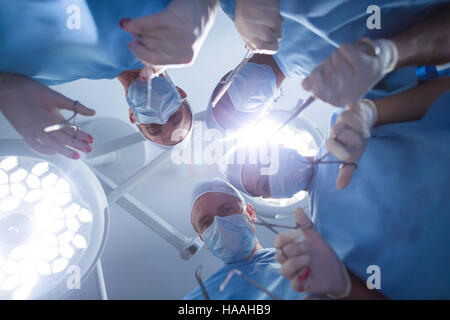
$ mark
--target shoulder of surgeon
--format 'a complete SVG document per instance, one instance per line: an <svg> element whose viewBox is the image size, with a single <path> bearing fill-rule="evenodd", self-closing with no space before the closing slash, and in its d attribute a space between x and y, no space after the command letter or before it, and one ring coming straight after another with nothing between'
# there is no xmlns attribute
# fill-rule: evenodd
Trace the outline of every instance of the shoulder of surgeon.
<svg viewBox="0 0 450 320"><path fill-rule="evenodd" d="M215 299L215 295L219 290L220 286L225 279L228 273L233 268L229 265L223 265L220 269L203 282L206 290L211 299ZM198 286L185 296L184 295L183 300L204 300L205 298L201 290L200 286Z"/></svg>
<svg viewBox="0 0 450 320"><path fill-rule="evenodd" d="M244 266L252 263L270 263L275 261L275 254L276 250L273 248L266 248L258 252L256 258L242 263L238 263L231 265L224 265L216 272L206 280L204 281L204 285L207 291L210 296L210 298L214 299L214 293L218 292L221 284L225 279L228 274L234 267L239 269L239 265ZM185 296L184 295L183 300L204 300L203 294L199 286L198 286Z"/></svg>

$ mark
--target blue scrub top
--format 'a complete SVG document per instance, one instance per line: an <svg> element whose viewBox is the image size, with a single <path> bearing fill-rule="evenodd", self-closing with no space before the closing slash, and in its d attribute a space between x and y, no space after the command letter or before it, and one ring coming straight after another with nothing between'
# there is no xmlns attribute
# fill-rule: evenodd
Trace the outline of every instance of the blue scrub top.
<svg viewBox="0 0 450 320"><path fill-rule="evenodd" d="M264 300L272 298L262 291L255 287L246 280L235 274L228 283L225 288L224 292L220 292L220 286L223 282L231 270L237 269L282 299L291 300L297 300L307 296L303 293L297 292L291 289L290 280L282 276L280 272L281 265L275 259L275 249L270 248L257 251L252 259L230 264L225 264L215 273L203 283L210 298L214 300ZM199 286L183 298L185 300L203 300L204 297Z"/></svg>
<svg viewBox="0 0 450 320"><path fill-rule="evenodd" d="M128 47L128 43L132 41L131 35L119 27L119 21L123 18L135 18L161 12L171 0L49 0L45 1L21 0L13 1L0 1L0 71L26 75L31 77L48 85L54 85L72 81L83 78L94 79L110 79L115 77L123 71L141 68L142 64L131 52ZM81 20L80 29L70 29L73 13L71 6L79 7Z"/></svg>
<svg viewBox="0 0 450 320"><path fill-rule="evenodd" d="M280 12L284 20L282 28L283 36L281 40L279 50L274 57L282 72L289 77L303 78L311 72L315 66L330 56L336 48L335 44L352 43L363 37L375 39L380 38L388 38L419 23L431 13L438 9L441 4L449 3L449 0L432 0L426 1L404 0L322 0L304 1L280 0ZM372 99L380 98L410 88L416 84L417 80L414 67L400 69L390 74L366 96ZM381 29L367 29L366 22L371 13L367 13L367 8L372 5L380 6ZM235 12L235 0L221 0L222 9L233 20Z"/></svg>
<svg viewBox="0 0 450 320"><path fill-rule="evenodd" d="M335 186L339 165L331 164L323 164L319 165L310 187L311 214L316 228L329 243L350 270L365 282L368 278L367 267L374 264L381 268L381 292L388 297L394 299L450 299L450 166L450 91L438 99L428 111L425 117L419 121L391 124L374 128L350 184L344 190L338 190ZM330 129L337 118L338 114L334 114L331 120ZM323 145L318 156L326 154ZM332 155L326 159L337 160Z"/></svg>

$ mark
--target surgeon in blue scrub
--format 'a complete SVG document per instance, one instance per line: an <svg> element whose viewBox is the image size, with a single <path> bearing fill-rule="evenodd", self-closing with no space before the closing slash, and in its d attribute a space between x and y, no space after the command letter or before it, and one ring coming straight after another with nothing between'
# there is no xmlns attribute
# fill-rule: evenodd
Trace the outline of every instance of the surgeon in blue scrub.
<svg viewBox="0 0 450 320"><path fill-rule="evenodd" d="M450 61L450 41L447 31L450 27L450 6L448 0L420 2L414 1L344 1L340 0L296 1L270 1L270 10L259 9L258 4L265 1L221 0L221 7L234 22L248 48L267 48L268 50L254 50L257 54L243 67L231 86L213 109L209 102L206 121L209 127L221 130L238 128L243 122L245 126L258 117L277 96L280 85L286 77L303 79L302 87L316 97L335 106L355 103L364 96L370 99L381 98L410 88L417 84L416 65L446 63ZM371 15L366 9L376 4L380 9L381 29L368 29L367 22ZM265 20L272 21L269 28L258 28ZM212 94L211 102L222 85L222 80ZM266 79L265 89L260 91L262 77ZM280 13L283 20L281 30L278 24ZM354 43L362 38L366 39L363 45ZM274 10L278 2L279 11ZM281 37L278 47L275 43Z"/></svg>
<svg viewBox="0 0 450 320"><path fill-rule="evenodd" d="M61 109L68 109L85 116L93 116L95 112L77 101L67 98L47 87L82 79L113 79L129 71L128 80L137 69L136 79L142 70L146 70L143 81L153 78L163 71L166 67L185 66L193 62L214 20L218 5L218 0L156 0L142 1L138 0L124 1L91 0L59 1L30 1L20 0L13 3L0 2L0 32L2 36L0 43L0 106L3 113L32 148L39 152L47 154L60 154L75 159L81 157L77 151L90 152L93 139L87 133L67 127L53 132L44 132L44 128L62 121ZM164 137L153 137L154 142L163 145L177 144L179 140L167 141L174 123L178 122L189 129L192 117L186 103L181 103L175 111L174 104L169 105L170 112L161 112L161 105L156 106L159 119L154 125L167 125L170 130L162 130ZM173 101L183 100L183 94L167 82L165 87L171 87ZM140 129L144 136L151 136L150 132Z"/></svg>
<svg viewBox="0 0 450 320"><path fill-rule="evenodd" d="M397 299L449 298L450 273L448 269L450 254L448 247L450 236L448 220L450 209L448 198L450 179L448 168L450 160L450 77L432 81L395 95L378 100L360 102L356 108L340 110L332 116L328 136L314 159L305 158L292 149L281 148L278 155L279 171L272 175L261 175L262 164L230 164L225 167L224 172L228 180L241 191L251 196L261 196L269 198L288 198L302 190L309 192L311 216L316 230L330 245L352 273L362 279L367 279L370 266L375 265L381 269L381 285L380 292L388 298ZM285 276L291 279L293 287L306 292L311 279L299 281L295 270L308 265L296 247L301 244L289 236L277 239L276 247L283 250L285 256L278 254L276 259L287 266ZM312 278L316 272L310 265ZM290 243L289 249L282 249Z"/></svg>
<svg viewBox="0 0 450 320"><path fill-rule="evenodd" d="M205 289L211 299L229 300L242 299L257 300L270 299L271 297L242 278L236 275L227 283L224 290L220 290L221 285L233 269L238 270L281 299L297 300L307 296L292 289L289 282L280 272L285 272L275 260L275 248L263 248L256 237L256 231L253 223L256 219L255 212L252 206L246 202L238 190L222 179L213 179L198 184L193 191L192 198L191 224L204 242L208 250L215 256L224 262L223 266L204 282ZM318 294L327 294L331 297L339 297L343 295L354 298L382 298L381 294L370 292L365 287L364 283L353 276L350 277L345 267L333 251L310 226L307 216L299 216L299 224L307 229L303 231L296 230L298 236L302 233L306 242L315 240L305 245L309 251L311 259L320 262L321 270L315 274L320 280L311 292ZM183 298L187 300L204 299L201 289L198 287ZM307 278L310 270L306 267L299 276Z"/></svg>

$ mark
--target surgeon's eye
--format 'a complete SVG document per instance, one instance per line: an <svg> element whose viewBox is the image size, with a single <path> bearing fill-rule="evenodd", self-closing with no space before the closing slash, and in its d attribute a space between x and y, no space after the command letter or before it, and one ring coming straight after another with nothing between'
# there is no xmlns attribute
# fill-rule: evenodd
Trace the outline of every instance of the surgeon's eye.
<svg viewBox="0 0 450 320"><path fill-rule="evenodd" d="M225 207L222 212L223 212L223 215L228 215L232 213L233 213L233 207Z"/></svg>
<svg viewBox="0 0 450 320"><path fill-rule="evenodd" d="M183 117L182 110L180 107L169 119L169 121L172 125L176 126L181 122Z"/></svg>
<svg viewBox="0 0 450 320"><path fill-rule="evenodd" d="M213 222L213 218L209 217L210 218L207 218L202 221L202 225L201 226L203 229L204 230L208 228Z"/></svg>
<svg viewBox="0 0 450 320"><path fill-rule="evenodd" d="M150 135L156 136L162 133L162 125L158 124L151 124L143 127Z"/></svg>

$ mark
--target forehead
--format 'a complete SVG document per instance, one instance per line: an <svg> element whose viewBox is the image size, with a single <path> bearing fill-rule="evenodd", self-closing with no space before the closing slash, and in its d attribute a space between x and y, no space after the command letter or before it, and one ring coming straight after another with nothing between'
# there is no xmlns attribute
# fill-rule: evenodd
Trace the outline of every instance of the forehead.
<svg viewBox="0 0 450 320"><path fill-rule="evenodd" d="M221 206L225 204L234 205L238 205L241 203L240 200L233 196L224 193L218 192L210 192L203 195L197 199L192 209L191 218L192 222L196 221L202 216L206 214L212 215L216 215L216 210Z"/></svg>

